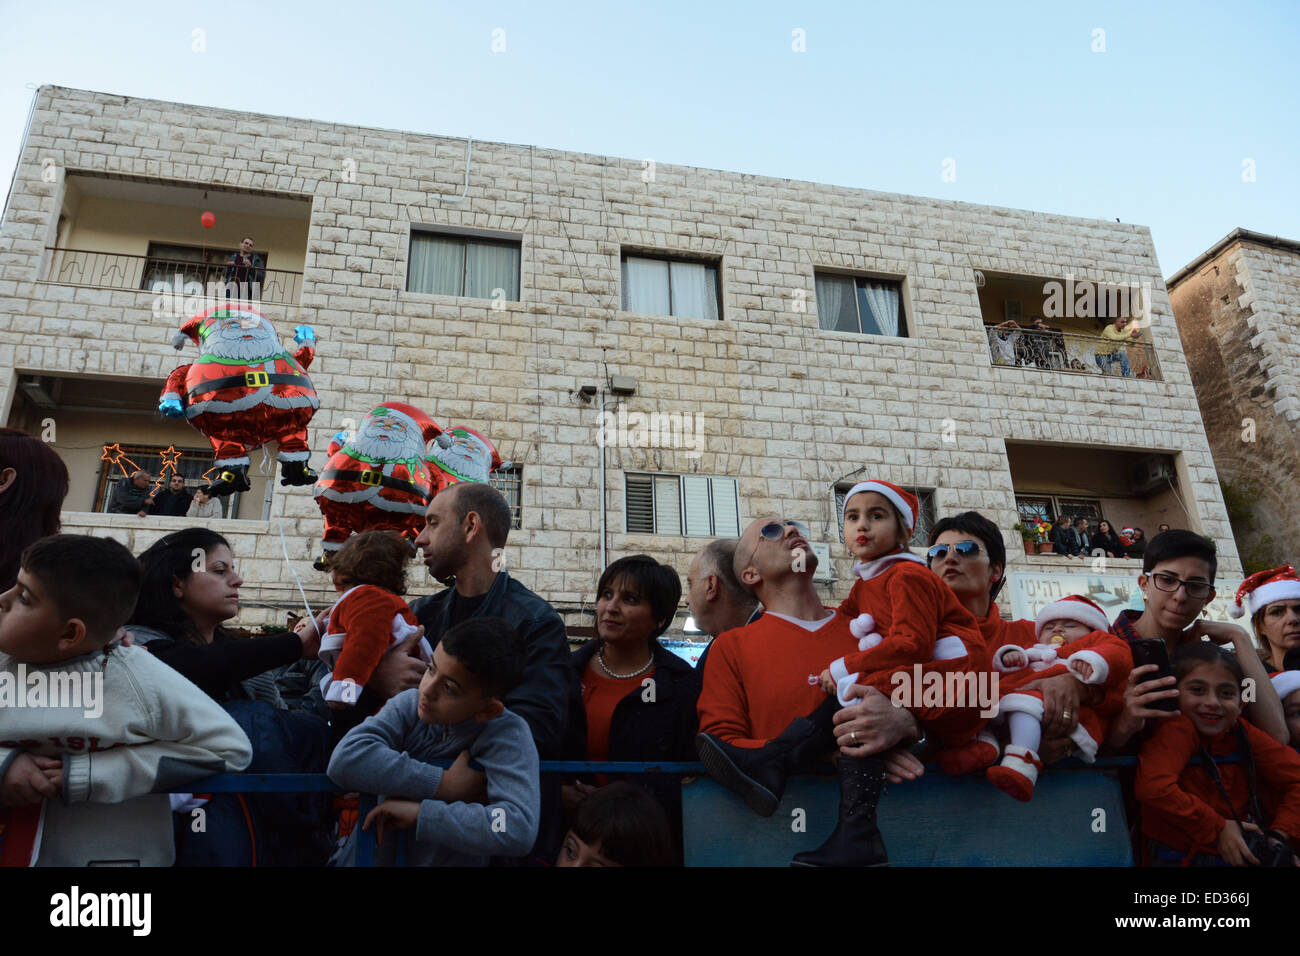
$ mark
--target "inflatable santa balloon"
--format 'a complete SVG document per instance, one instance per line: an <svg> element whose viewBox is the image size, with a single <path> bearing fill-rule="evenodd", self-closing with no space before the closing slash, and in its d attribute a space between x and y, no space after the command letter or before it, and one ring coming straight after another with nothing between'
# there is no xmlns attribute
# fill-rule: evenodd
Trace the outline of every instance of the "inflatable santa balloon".
<svg viewBox="0 0 1300 956"><path fill-rule="evenodd" d="M397 531L414 540L423 526L425 510L436 488L426 458L428 447L442 436L442 429L420 409L406 403L386 402L368 412L355 434L337 433L328 448L330 457L317 482L314 495L325 520L323 539L324 556L315 566L327 569L331 555L342 547L352 533L373 530Z"/></svg>
<svg viewBox="0 0 1300 956"><path fill-rule="evenodd" d="M488 482L490 473L501 467L502 463L496 448L489 439L474 429L459 426L447 429L446 436L451 442L432 445L427 458L433 472L437 492L453 484L464 482Z"/></svg>
<svg viewBox="0 0 1300 956"><path fill-rule="evenodd" d="M318 477L308 466L307 426L320 403L306 370L314 356L315 333L310 326L295 327L294 343L300 348L292 355L285 350L272 324L263 314L251 308L226 304L209 309L185 322L171 340L179 351L188 339L200 347L200 360L177 368L167 377L158 410L169 417L183 417L210 440L219 474L206 493L219 496L249 489L249 451L276 440L282 485L308 485Z"/></svg>

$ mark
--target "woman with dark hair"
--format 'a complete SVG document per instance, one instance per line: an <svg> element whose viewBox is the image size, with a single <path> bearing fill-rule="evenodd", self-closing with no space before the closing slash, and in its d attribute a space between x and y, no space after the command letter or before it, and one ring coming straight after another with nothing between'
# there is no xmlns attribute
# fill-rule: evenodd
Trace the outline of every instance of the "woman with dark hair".
<svg viewBox="0 0 1300 956"><path fill-rule="evenodd" d="M60 528L60 512L69 488L69 473L63 461L47 444L19 429L0 428L0 593L7 591L16 584L20 554L28 545L41 538L57 533Z"/></svg>
<svg viewBox="0 0 1300 956"><path fill-rule="evenodd" d="M1004 621L995 600L1005 583L1006 553L1002 533L993 522L976 512L969 511L939 520L931 530L927 560L929 566L955 594L960 602L975 618L991 652L1007 644L1023 644L1024 638L1035 638L1035 620ZM1093 693L1070 673L1025 684L1022 689L1042 691L1044 705L1042 745L1038 753L1045 764L1072 753L1075 746L1068 736L1077 724L1083 693ZM919 771L919 761L912 768Z"/></svg>
<svg viewBox="0 0 1300 956"><path fill-rule="evenodd" d="M1100 548L1107 557L1121 558L1125 556L1125 549L1118 536L1112 527L1109 521L1103 519L1098 522L1098 529L1091 537L1090 549L1093 553Z"/></svg>
<svg viewBox="0 0 1300 956"><path fill-rule="evenodd" d="M1147 544L1143 530L1139 527L1134 527L1133 532L1132 541L1125 550L1125 556L1131 558L1136 558L1140 559L1144 557Z"/></svg>
<svg viewBox="0 0 1300 956"><path fill-rule="evenodd" d="M137 644L141 644L219 702L245 696L237 685L266 671L316 655L320 642L313 629L249 640L233 640L220 625L238 615L241 578L235 570L233 554L225 537L204 528L190 528L162 537L140 556L143 577L139 600L127 626Z"/></svg>
<svg viewBox="0 0 1300 956"><path fill-rule="evenodd" d="M142 584L136 608L126 627L134 639L222 705L244 729L254 748L249 773L323 773L328 756L327 723L321 714L285 709L270 671L316 655L320 645L315 629L245 640L233 639L221 625L238 614L241 578L235 569L233 553L226 538L206 528L189 528L162 537L141 555ZM207 828L201 833L190 833L187 815L178 816L175 829L178 865L322 864L328 856L327 799L313 795L266 795L217 795L206 807Z"/></svg>
<svg viewBox="0 0 1300 956"><path fill-rule="evenodd" d="M666 761L695 759L693 723L699 688L694 669L658 641L673 620L682 593L678 572L644 554L617 559L602 573L597 586L596 617L597 638L572 654L573 679L564 759L602 761ZM675 830L680 834L680 794L676 778L633 778L657 796L668 812ZM590 782L565 786L565 807L570 808L595 788Z"/></svg>

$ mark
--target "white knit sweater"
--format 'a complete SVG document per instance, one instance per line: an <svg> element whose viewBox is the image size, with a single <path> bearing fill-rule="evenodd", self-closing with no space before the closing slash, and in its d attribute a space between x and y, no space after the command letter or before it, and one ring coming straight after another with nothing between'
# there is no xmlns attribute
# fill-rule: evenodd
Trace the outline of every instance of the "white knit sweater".
<svg viewBox="0 0 1300 956"><path fill-rule="evenodd" d="M0 707L0 778L20 752L63 759L62 801L47 801L38 865L78 866L104 864L169 865L175 860L167 789L213 774L242 770L251 762L251 746L245 733L220 706L181 675L141 647L115 647L106 658L102 651L50 665L21 664L0 652L0 682L24 695L22 705ZM98 681L102 713L87 715L87 707L55 707L34 697L34 685Z"/></svg>

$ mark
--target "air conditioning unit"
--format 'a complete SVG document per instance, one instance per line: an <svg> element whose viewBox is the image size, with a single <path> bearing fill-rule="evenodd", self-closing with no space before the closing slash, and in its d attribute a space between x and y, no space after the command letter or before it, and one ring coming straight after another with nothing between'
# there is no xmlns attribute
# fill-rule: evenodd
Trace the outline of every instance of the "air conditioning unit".
<svg viewBox="0 0 1300 956"><path fill-rule="evenodd" d="M823 543L814 543L810 545L817 558L817 566L814 572L814 581L821 582L832 582L836 580L834 573L829 544Z"/></svg>
<svg viewBox="0 0 1300 956"><path fill-rule="evenodd" d="M1143 494L1165 486L1175 480L1175 470L1171 461L1163 456L1153 455L1142 458L1134 465L1132 482L1134 491L1139 494Z"/></svg>

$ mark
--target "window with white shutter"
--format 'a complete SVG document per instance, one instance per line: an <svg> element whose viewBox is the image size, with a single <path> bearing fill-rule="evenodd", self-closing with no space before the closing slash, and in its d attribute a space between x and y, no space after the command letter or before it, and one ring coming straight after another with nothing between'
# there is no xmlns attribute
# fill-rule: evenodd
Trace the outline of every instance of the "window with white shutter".
<svg viewBox="0 0 1300 956"><path fill-rule="evenodd" d="M649 533L680 536L719 537L735 537L739 535L738 489L735 479L694 475L655 475L630 473L625 476L626 529L628 533Z"/></svg>

